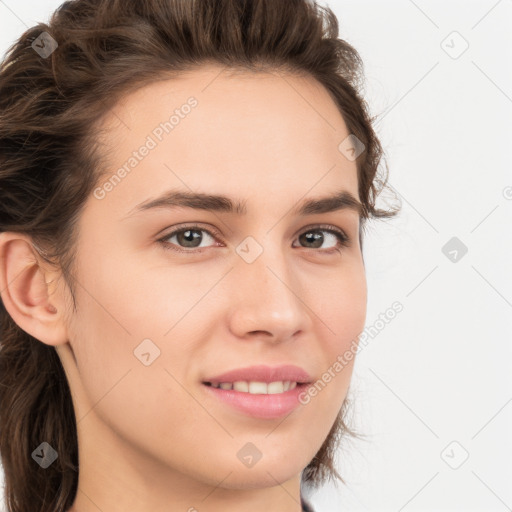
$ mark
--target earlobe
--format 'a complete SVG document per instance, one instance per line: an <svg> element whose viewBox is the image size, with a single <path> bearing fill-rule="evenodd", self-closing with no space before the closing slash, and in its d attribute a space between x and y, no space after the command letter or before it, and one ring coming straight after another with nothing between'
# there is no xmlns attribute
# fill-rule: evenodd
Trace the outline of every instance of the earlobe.
<svg viewBox="0 0 512 512"><path fill-rule="evenodd" d="M49 345L59 345L68 341L66 328L63 315L63 305L59 296L55 294L50 298L48 282L52 273L43 267L29 237L18 233L6 232L0 234L0 290L3 303L8 313L19 327L35 338Z"/></svg>

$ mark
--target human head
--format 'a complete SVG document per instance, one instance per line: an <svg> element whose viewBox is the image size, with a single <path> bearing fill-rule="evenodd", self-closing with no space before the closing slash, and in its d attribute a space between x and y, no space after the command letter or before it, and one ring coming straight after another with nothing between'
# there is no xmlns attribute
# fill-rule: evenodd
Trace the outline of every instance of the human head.
<svg viewBox="0 0 512 512"><path fill-rule="evenodd" d="M354 161L346 161L356 179L354 191L363 206L359 220L359 249L366 220L390 216L395 213L377 209L374 202L385 183L376 175L382 151L364 102L357 89L361 79L361 62L356 50L338 37L338 23L332 12L306 1L248 1L190 2L177 0L136 2L80 0L63 4L47 25L40 24L28 30L12 48L0 72L0 232L24 234L32 243L41 268L63 273L49 289L50 300L64 288L70 292L63 319L44 342L20 327L6 311L2 311L0 366L0 449L6 477L6 498L44 501L31 490L44 489L53 500L46 510L66 510L72 502L77 483L78 450L72 400L56 346L65 332L64 326L78 325L87 292L78 284L84 256L78 252L86 203L100 208L94 193L112 173L111 159L119 158L109 134L129 136L129 129L123 133L123 116L115 115L137 104L129 102L147 91L162 93L161 86L174 79L178 85L212 64L227 70L227 78L221 76L211 89L236 77L242 81L274 75L290 82L290 91L302 81L311 87L319 86L339 110L348 133L356 136L365 149ZM303 473L303 481L318 484L335 472L333 455L337 437L345 429L342 407L319 450ZM31 453L43 438L59 452L59 459L42 475L29 457L20 461L19 453ZM58 47L45 59L30 46L44 30L58 42ZM142 177L135 172L103 201L106 205L124 185L136 188L134 179ZM87 351L83 346L79 361L85 364ZM148 126L155 120L148 114Z"/></svg>

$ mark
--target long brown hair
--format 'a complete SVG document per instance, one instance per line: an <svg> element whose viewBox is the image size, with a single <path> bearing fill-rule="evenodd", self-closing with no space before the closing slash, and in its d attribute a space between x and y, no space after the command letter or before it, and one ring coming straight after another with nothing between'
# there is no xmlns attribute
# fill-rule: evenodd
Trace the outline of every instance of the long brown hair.
<svg viewBox="0 0 512 512"><path fill-rule="evenodd" d="M274 70L312 76L324 86L334 100L348 128L366 147L357 160L359 197L363 205L362 228L366 219L391 217L399 211L377 209L374 202L387 185L387 172L378 175L383 150L371 125L374 121L362 96L363 72L362 60L356 50L338 36L338 20L330 9L307 0L74 0L63 3L47 24L41 23L28 29L10 48L0 68L0 232L18 232L30 236L36 248L44 248L43 258L61 270L74 298L73 263L77 221L84 203L101 178L101 157L95 139L95 126L117 98L164 76L171 77L209 62L249 71ZM57 351L24 332L11 318L0 301L0 452L5 478L5 498L8 512L63 512L71 507L77 491L79 465L76 423L70 389ZM331 477L342 479L333 464L337 445L343 434L357 435L345 425L346 401L320 450L302 473L302 484L317 487ZM30 456L44 439L58 452L58 458L44 470Z"/></svg>

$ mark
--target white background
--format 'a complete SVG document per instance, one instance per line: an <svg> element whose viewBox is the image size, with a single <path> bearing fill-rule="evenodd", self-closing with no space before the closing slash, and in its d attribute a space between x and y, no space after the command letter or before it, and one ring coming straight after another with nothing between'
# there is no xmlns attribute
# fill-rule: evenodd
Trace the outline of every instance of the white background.
<svg viewBox="0 0 512 512"><path fill-rule="evenodd" d="M351 1L332 0L321 4L331 6L340 21L340 35L358 50L365 64L367 98L373 114L381 117L376 127L386 152L391 185L402 199L403 209L399 219L373 222L364 247L369 293L367 326L371 325L397 300L405 309L376 334L357 356L350 393L354 405L352 426L368 440L346 442L339 453L338 466L348 485L337 488L328 485L310 497L317 512L346 511L504 511L512 509L512 362L512 236L512 158L510 154L512 103L512 0L451 1L401 0L390 1L366 0ZM1 54L28 27L47 18L61 2L46 0L28 1L0 0L0 50ZM453 236L457 237L469 250L454 263L441 250ZM464 46L464 39L470 47L456 58Z"/></svg>

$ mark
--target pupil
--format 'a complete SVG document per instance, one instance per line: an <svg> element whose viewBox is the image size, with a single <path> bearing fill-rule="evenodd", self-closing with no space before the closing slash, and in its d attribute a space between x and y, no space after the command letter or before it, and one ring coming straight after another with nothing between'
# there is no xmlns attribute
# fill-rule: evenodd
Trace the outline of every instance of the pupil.
<svg viewBox="0 0 512 512"><path fill-rule="evenodd" d="M311 233L306 233L303 235L307 240L308 243L313 243L316 241L320 242L316 244L315 247L321 247L323 239L323 235L319 233L313 233L309 232Z"/></svg>
<svg viewBox="0 0 512 512"><path fill-rule="evenodd" d="M190 230L190 229L180 233L178 236L181 242L184 238L184 243L189 244L194 242L194 239L200 243L200 240L201 236L199 235L197 230ZM195 247L200 244L195 244L197 245L192 245L192 247ZM198 236L191 236L191 234L195 234L194 233ZM190 248L190 245L186 245L189 246Z"/></svg>

